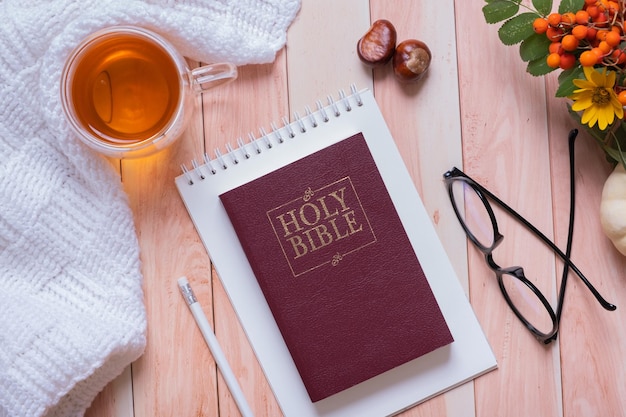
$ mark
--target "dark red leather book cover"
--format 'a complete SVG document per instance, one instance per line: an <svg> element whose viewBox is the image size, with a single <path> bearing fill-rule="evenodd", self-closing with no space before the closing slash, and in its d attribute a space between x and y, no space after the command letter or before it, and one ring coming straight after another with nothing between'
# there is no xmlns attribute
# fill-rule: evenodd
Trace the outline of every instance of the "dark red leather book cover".
<svg viewBox="0 0 626 417"><path fill-rule="evenodd" d="M360 133L221 195L221 199L310 397L314 402L325 398L450 343L453 339L365 141Z"/></svg>

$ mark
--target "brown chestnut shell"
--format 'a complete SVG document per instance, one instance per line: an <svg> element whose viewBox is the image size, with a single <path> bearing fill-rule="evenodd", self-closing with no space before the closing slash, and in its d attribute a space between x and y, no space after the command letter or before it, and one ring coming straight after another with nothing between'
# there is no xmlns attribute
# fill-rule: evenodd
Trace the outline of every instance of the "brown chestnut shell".
<svg viewBox="0 0 626 417"><path fill-rule="evenodd" d="M430 65L432 57L430 50L424 42L414 39L408 39L397 45L395 53L393 57L393 68L395 76L398 80L405 83L416 82L423 77Z"/></svg>
<svg viewBox="0 0 626 417"><path fill-rule="evenodd" d="M357 43L357 53L361 61L366 65L370 67L379 67L389 62L394 54L397 38L396 30L392 23L384 19L379 19L373 23L369 29Z"/></svg>

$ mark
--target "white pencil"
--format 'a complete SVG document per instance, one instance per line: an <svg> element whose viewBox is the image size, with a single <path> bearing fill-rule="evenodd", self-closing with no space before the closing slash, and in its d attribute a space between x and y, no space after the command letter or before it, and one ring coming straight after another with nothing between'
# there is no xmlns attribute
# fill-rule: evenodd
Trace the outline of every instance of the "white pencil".
<svg viewBox="0 0 626 417"><path fill-rule="evenodd" d="M181 292L186 301L201 332L226 383L243 417L253 417L253 414L237 381L235 376L202 309L195 296L187 278L185 276L178 278L178 284Z"/></svg>

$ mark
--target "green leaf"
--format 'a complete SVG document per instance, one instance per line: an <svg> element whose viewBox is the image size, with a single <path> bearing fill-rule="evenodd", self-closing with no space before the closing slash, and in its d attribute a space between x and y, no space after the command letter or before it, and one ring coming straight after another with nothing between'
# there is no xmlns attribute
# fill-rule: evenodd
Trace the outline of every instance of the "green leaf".
<svg viewBox="0 0 626 417"><path fill-rule="evenodd" d="M613 130L611 134L613 138L612 144L615 146L608 146L613 152L607 151L607 154L616 162L622 163L624 165L626 162L626 154L624 150L624 146L626 146L626 127L624 122L620 120L616 120L615 124L618 123L618 129Z"/></svg>
<svg viewBox="0 0 626 417"><path fill-rule="evenodd" d="M560 74L558 78L559 86L555 94L556 97L567 97L571 95L577 88L573 83L573 79L585 79L584 71L580 65L578 65L571 69L564 71Z"/></svg>
<svg viewBox="0 0 626 417"><path fill-rule="evenodd" d="M514 16L518 13L519 9L519 1L503 0L493 0L486 5L482 9L486 22L490 24L501 22Z"/></svg>
<svg viewBox="0 0 626 417"><path fill-rule="evenodd" d="M543 57L544 58L548 56L549 50L549 46L552 42L544 35L535 33L523 41L520 46L520 55L523 61L526 62L532 61Z"/></svg>
<svg viewBox="0 0 626 417"><path fill-rule="evenodd" d="M542 57L537 59L530 61L527 66L527 72L534 76L542 76L554 71L554 68L548 67L545 57Z"/></svg>
<svg viewBox="0 0 626 417"><path fill-rule="evenodd" d="M557 11L561 14L569 12L575 13L580 10L582 10L583 6L585 2L584 0L561 0L561 2Z"/></svg>
<svg viewBox="0 0 626 417"><path fill-rule="evenodd" d="M540 16L535 13L522 13L508 20L503 24L498 33L501 41L506 45L513 45L521 42L535 33L532 26L533 21Z"/></svg>
<svg viewBox="0 0 626 417"><path fill-rule="evenodd" d="M613 148L604 144L601 140L597 140L599 144L606 154L608 158L614 162L618 162L623 164L626 159L626 156L623 151L622 151L618 141L616 141L616 148Z"/></svg>
<svg viewBox="0 0 626 417"><path fill-rule="evenodd" d="M617 139L616 144L618 154L618 158L613 158L615 159L620 163L625 166L626 166L626 155L622 149L620 145L620 141L618 140Z"/></svg>
<svg viewBox="0 0 626 417"><path fill-rule="evenodd" d="M532 3L535 8L541 15L546 16L551 12L553 4L553 0L533 0Z"/></svg>

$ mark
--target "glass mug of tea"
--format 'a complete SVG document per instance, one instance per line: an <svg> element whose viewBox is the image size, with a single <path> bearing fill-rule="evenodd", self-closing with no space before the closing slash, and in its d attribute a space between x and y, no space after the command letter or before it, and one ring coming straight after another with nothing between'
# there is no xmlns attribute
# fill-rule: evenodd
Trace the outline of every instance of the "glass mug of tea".
<svg viewBox="0 0 626 417"><path fill-rule="evenodd" d="M218 63L190 69L185 60L170 43L154 32L139 27L127 26L113 26L94 33L82 41L70 55L63 70L61 81L61 97L64 113L72 128L84 143L102 154L117 158L132 158L146 156L165 148L179 138L195 108L197 93L237 78L237 67L229 63Z"/></svg>

